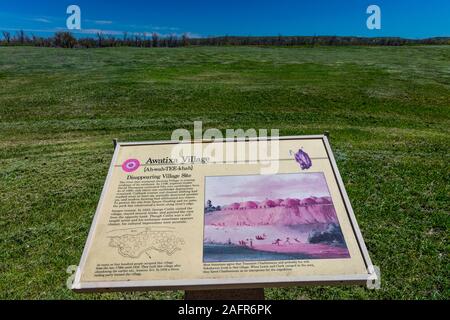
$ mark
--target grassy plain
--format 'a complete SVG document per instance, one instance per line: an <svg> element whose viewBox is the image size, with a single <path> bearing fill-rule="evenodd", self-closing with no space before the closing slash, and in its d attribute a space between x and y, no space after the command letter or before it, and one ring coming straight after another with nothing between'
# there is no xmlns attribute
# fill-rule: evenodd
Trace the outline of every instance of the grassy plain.
<svg viewBox="0 0 450 320"><path fill-rule="evenodd" d="M329 131L340 169L372 259L382 270L382 288L374 292L358 287L323 287L266 289L266 297L277 299L330 299L341 298L386 299L449 299L450 153L450 46L419 46L414 47L321 47L315 48L225 47L154 48L64 49L21 47L0 49L0 298L62 299L85 298L182 298L182 292L76 295L65 288L67 266L78 264L112 155L112 138L128 141L170 139L171 131L177 128L192 129L194 120L202 120L205 128L279 128L282 135L314 134Z"/></svg>

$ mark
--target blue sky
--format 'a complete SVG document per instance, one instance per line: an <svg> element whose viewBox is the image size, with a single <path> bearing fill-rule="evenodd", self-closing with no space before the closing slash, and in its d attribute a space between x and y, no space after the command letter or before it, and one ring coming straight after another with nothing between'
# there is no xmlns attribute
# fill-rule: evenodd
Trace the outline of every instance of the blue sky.
<svg viewBox="0 0 450 320"><path fill-rule="evenodd" d="M333 35L378 36L397 36L409 38L420 38L440 36L450 36L450 0L428 0L424 1L408 0L312 0L308 1L298 0L241 0L155 1L133 0L98 1L76 0L69 1L59 0L18 0L12 1L0 0L0 31L9 31L13 33L20 29L39 35L47 35L56 31L66 29L66 9L68 5L75 4L81 8L82 29L77 36L92 34L100 30L105 34L122 35L125 30L129 33L156 32L164 35L173 33L178 34L188 33L192 36L241 35ZM366 10L370 4L376 4L382 9L382 30L369 30L366 26L367 15Z"/></svg>

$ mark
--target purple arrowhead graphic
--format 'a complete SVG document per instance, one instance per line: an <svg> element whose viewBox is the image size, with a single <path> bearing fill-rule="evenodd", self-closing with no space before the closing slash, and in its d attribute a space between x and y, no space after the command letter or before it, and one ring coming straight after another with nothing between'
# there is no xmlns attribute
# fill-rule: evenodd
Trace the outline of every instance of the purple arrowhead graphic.
<svg viewBox="0 0 450 320"><path fill-rule="evenodd" d="M308 154L301 149L295 154L295 160L299 163L302 170L304 170L308 169L312 166L312 162L311 159Z"/></svg>

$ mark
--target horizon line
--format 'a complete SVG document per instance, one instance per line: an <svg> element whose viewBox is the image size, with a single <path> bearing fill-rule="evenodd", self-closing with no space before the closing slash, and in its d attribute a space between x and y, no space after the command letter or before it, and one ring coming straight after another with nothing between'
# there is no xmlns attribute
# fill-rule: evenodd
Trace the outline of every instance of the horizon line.
<svg viewBox="0 0 450 320"><path fill-rule="evenodd" d="M55 34L63 32L78 35L77 38L89 38L98 34L105 36L109 36L113 38L120 38L121 35L138 36L151 37L154 33L161 37L170 37L172 36L181 37L185 35L190 39L206 39L229 38L287 38L291 37L304 38L347 38L370 39L397 39L415 41L419 40L438 39L450 39L450 35L444 36L414 37L390 36L374 36L350 35L315 34L313 35L289 34L285 35L281 34L275 35L235 35L231 34L211 35L206 35L194 34L190 32L178 33L164 33L146 31L140 32L132 31L128 31L92 29L70 30L61 28L60 30L30 29L22 28L0 28L0 38L4 38L3 32L9 32L13 31L18 32L22 31L26 34L28 33L32 35L35 33L48 33L48 38ZM40 36L41 38L45 38L44 36Z"/></svg>

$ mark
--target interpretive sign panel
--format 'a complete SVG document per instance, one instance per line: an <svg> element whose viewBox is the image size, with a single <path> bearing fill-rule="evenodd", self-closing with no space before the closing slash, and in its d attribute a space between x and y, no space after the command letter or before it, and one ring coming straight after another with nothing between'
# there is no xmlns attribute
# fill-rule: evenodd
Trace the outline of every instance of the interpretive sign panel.
<svg viewBox="0 0 450 320"><path fill-rule="evenodd" d="M371 263L326 136L320 135L258 139L224 140L217 141L118 143L74 282L73 289L79 291L154 289L240 288L297 285L309 283L326 284L346 282L363 284L369 279Z"/></svg>

